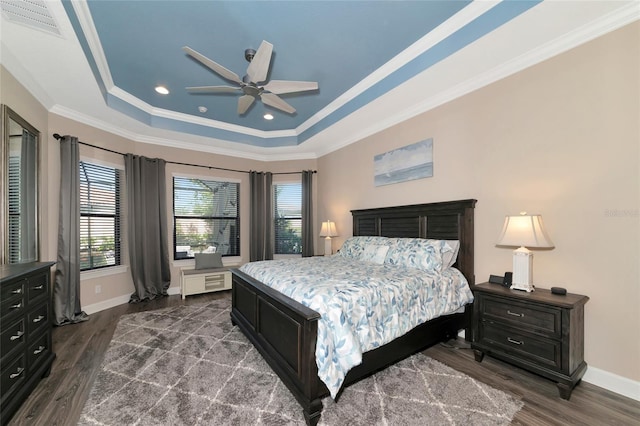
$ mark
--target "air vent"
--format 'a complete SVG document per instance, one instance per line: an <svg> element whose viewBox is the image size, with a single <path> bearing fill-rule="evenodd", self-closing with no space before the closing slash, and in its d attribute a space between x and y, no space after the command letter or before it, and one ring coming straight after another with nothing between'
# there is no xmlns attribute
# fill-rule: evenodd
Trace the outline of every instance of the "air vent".
<svg viewBox="0 0 640 426"><path fill-rule="evenodd" d="M3 15L7 20L25 25L29 27L59 35L61 34L55 20L49 11L45 1L41 0L0 0L0 7Z"/></svg>

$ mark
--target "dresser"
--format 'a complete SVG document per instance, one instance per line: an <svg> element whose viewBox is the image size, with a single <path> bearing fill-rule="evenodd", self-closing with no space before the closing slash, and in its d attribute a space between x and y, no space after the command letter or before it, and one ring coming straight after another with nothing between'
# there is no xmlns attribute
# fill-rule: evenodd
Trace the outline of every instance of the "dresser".
<svg viewBox="0 0 640 426"><path fill-rule="evenodd" d="M55 356L52 350L52 326L50 268L56 262L36 262L24 264L8 265L0 267L0 415L0 424L6 424L20 405L37 385L41 378L48 376Z"/></svg>
<svg viewBox="0 0 640 426"><path fill-rule="evenodd" d="M497 284L484 283L474 286L473 337L472 345L476 361L481 362L485 354L495 357L555 381L561 398L569 400L573 389L583 376L587 368L584 358L584 305L590 299L586 296L576 294L556 295L545 289L537 289L530 293L510 289Z"/></svg>

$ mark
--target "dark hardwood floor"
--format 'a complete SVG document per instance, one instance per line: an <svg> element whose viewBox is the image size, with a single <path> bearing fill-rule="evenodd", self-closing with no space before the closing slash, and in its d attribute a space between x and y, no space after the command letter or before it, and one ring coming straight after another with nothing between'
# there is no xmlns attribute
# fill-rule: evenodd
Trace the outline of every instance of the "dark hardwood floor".
<svg viewBox="0 0 640 426"><path fill-rule="evenodd" d="M188 297L184 302L180 296L171 296L150 302L132 305L126 304L91 315L89 321L79 324L55 328L53 334L53 348L57 356L49 377L43 380L12 418L10 425L76 425L118 321L121 315L173 306L203 303L209 300L230 297L230 291ZM559 399L555 383L487 356L482 363L477 363L467 343L459 339L425 350L426 354L477 380L521 398L526 405L515 417L513 425L640 425L640 402L619 395L585 382L580 383L573 392L570 401Z"/></svg>

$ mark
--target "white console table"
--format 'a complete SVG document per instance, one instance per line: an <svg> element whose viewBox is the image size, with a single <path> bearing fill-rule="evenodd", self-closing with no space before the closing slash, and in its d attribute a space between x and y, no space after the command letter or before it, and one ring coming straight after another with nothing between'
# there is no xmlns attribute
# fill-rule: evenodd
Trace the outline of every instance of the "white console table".
<svg viewBox="0 0 640 426"><path fill-rule="evenodd" d="M181 289L182 299L189 295L205 293L231 289L232 281L231 272L229 271L230 267L215 268L209 269L201 269L197 270L192 267L183 267L181 270Z"/></svg>

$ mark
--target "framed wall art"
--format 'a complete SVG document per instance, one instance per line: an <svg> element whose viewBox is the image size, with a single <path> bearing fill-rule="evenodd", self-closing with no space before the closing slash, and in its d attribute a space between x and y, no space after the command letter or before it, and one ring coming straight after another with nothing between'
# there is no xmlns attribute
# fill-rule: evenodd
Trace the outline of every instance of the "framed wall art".
<svg viewBox="0 0 640 426"><path fill-rule="evenodd" d="M412 180L425 178L433 176L433 139L431 138L422 141L374 156L374 180L375 186L380 186L398 183Z"/></svg>

